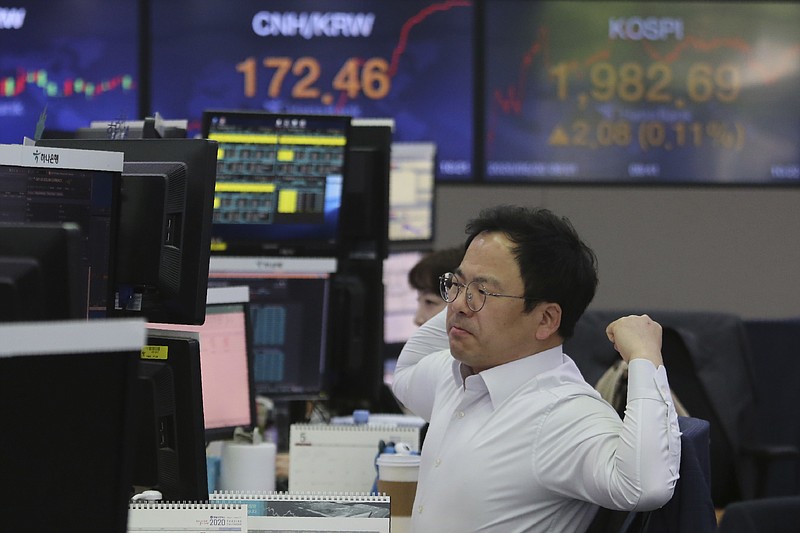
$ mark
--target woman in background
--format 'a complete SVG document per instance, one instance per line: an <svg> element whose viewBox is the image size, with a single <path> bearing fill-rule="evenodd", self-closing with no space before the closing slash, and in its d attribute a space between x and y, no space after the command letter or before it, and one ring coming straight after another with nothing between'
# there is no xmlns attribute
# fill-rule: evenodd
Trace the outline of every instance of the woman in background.
<svg viewBox="0 0 800 533"><path fill-rule="evenodd" d="M440 282L439 278L442 274L456 270L459 266L464 254L464 246L460 245L454 247L433 251L424 256L408 273L408 281L410 286L417 291L417 309L414 319L414 323L419 326L444 309L446 302L442 299L439 288Z"/></svg>

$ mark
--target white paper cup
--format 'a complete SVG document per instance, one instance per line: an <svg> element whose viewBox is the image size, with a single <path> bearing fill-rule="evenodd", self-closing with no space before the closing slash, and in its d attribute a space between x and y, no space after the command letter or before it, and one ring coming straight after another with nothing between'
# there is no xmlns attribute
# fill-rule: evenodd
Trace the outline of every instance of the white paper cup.
<svg viewBox="0 0 800 533"><path fill-rule="evenodd" d="M378 472L377 488L379 493L385 493L390 496L392 517L411 516L417 485L419 471L420 455L390 454L381 454L377 460Z"/></svg>

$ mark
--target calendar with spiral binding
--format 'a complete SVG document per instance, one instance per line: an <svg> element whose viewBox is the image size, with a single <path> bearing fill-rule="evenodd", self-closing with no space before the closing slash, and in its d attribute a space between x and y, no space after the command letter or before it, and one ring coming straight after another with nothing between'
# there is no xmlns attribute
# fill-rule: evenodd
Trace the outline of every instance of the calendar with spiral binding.
<svg viewBox="0 0 800 533"><path fill-rule="evenodd" d="M150 502L129 502L128 517L128 532L166 532L179 531L183 533L238 532L248 532L248 506L232 502Z"/></svg>
<svg viewBox="0 0 800 533"><path fill-rule="evenodd" d="M385 495L346 493L302 493L280 492L235 492L215 491L209 497L210 502L216 504L241 504L247 508L248 528L251 533L303 531L390 533L390 498Z"/></svg>
<svg viewBox="0 0 800 533"><path fill-rule="evenodd" d="M380 442L406 442L413 451L419 451L421 431L419 427L411 426L366 424L352 425L295 423L290 426L289 459L289 491L294 493L311 492L347 492L368 493L372 491L377 475L375 464Z"/></svg>

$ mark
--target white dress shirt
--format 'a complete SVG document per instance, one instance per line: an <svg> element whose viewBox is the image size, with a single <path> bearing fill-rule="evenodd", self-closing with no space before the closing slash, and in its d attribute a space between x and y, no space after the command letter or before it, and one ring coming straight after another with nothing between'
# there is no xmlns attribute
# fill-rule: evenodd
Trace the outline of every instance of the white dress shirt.
<svg viewBox="0 0 800 533"><path fill-rule="evenodd" d="M393 389L399 400L413 412L431 422L423 446L418 490L411 521L415 533L489 531L501 533L528 532L578 532L586 530L599 506L621 510L648 510L660 507L670 499L679 474L680 434L664 368L642 359L630 361L627 409L624 422L583 378L573 361L558 347L472 375L462 376L462 367L447 350L444 311L420 328L402 351L394 374Z"/></svg>

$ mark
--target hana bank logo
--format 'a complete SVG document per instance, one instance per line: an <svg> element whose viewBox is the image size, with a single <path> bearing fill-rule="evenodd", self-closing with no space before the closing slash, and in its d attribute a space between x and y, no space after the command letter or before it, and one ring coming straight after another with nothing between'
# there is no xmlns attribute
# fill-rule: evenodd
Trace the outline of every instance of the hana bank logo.
<svg viewBox="0 0 800 533"><path fill-rule="evenodd" d="M9 29L22 29L26 15L26 8L10 8L0 7L0 30Z"/></svg>
<svg viewBox="0 0 800 533"><path fill-rule="evenodd" d="M35 162L38 164L40 163L45 164L57 165L59 160L59 155L56 153L39 152L41 151L37 150L32 153Z"/></svg>

